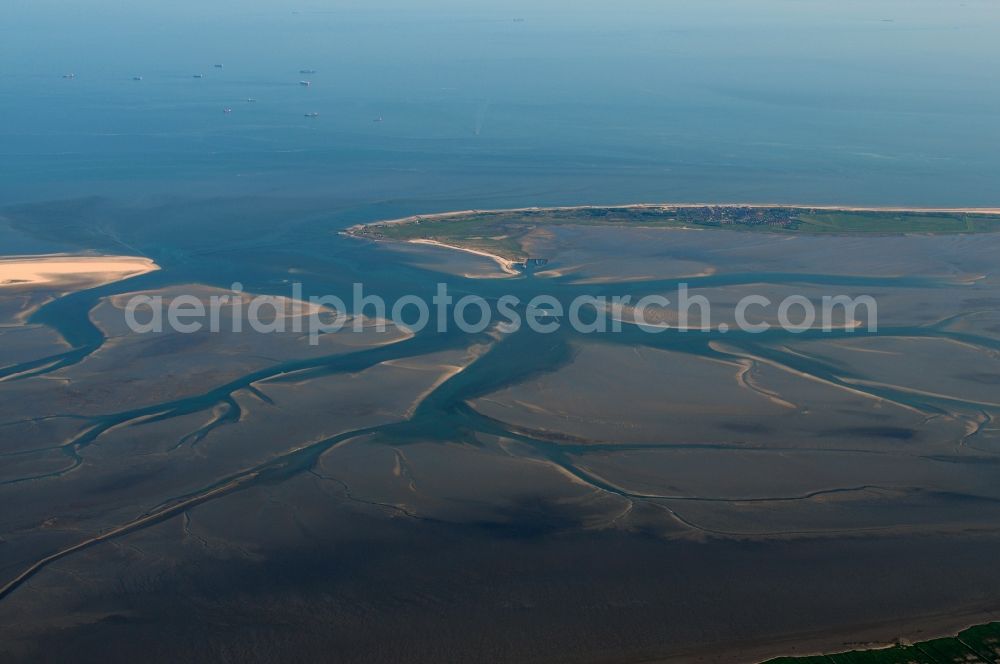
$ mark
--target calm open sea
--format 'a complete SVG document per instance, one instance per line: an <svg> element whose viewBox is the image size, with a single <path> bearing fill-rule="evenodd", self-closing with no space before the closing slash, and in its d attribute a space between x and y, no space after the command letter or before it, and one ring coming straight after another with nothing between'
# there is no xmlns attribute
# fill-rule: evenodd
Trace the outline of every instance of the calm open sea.
<svg viewBox="0 0 1000 664"><path fill-rule="evenodd" d="M109 0L6 0L0 25L0 205L95 195L126 199L155 195L236 196L246 193L333 197L364 210L362 217L473 206L653 200L791 202L997 206L996 174L1000 171L1000 79L1000 6L991 0L935 1L744 2L727 0L482 2L386 0L381 2L236 0L127 3Z"/></svg>

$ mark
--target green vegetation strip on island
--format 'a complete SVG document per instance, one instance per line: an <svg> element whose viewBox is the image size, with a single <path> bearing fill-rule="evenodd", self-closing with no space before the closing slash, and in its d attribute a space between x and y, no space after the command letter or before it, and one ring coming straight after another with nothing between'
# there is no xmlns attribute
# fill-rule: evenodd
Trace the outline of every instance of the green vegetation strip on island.
<svg viewBox="0 0 1000 664"><path fill-rule="evenodd" d="M912 210L730 205L635 205L616 207L536 208L509 210L472 211L409 217L405 219L356 226L347 231L350 235L378 240L407 241L424 240L487 253L512 261L524 261L530 257L524 244L532 232L544 226L566 225L720 229L815 234L890 234L921 233L940 234L973 233L1000 231L1000 210Z"/></svg>
<svg viewBox="0 0 1000 664"><path fill-rule="evenodd" d="M887 648L852 651L834 654L799 657L783 657L770 660L764 664L977 664L1000 664L1000 623L995 622L970 628L953 637L936 639L909 645L898 644Z"/></svg>

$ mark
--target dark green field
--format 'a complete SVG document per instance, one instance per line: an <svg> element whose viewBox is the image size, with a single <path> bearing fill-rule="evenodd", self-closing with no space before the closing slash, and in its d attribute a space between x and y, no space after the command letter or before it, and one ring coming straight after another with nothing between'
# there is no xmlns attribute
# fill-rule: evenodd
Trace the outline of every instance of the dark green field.
<svg viewBox="0 0 1000 664"><path fill-rule="evenodd" d="M523 243L530 233L544 226L563 225L628 225L646 227L687 228L691 227L788 233L829 234L893 234L916 233L944 234L992 232L1000 230L1000 215L983 213L958 213L934 211L915 211L835 210L789 207L712 206L698 207L654 206L496 211L458 215L417 217L410 221L387 224L370 224L350 230L354 236L401 241L425 239L488 252L516 261L530 257Z"/></svg>
<svg viewBox="0 0 1000 664"><path fill-rule="evenodd" d="M993 663L1000 662L1000 623L990 623L967 629L954 637L937 639L910 645L899 645L888 648L847 652L827 655L800 657L784 657L771 660L765 664L907 664L911 663L932 664L971 663Z"/></svg>

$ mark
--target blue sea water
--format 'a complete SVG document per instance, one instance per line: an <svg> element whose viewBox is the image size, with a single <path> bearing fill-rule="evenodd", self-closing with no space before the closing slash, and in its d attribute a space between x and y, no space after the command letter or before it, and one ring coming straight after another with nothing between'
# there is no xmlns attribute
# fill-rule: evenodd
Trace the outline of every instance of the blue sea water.
<svg viewBox="0 0 1000 664"><path fill-rule="evenodd" d="M1000 169L999 5L991 0L865 2L701 0L544 1L223 1L6 0L0 14L0 205L97 195L126 199L155 195L228 196L259 194L324 196L401 213L479 206L650 201L726 201L983 206L999 205L995 178Z"/></svg>

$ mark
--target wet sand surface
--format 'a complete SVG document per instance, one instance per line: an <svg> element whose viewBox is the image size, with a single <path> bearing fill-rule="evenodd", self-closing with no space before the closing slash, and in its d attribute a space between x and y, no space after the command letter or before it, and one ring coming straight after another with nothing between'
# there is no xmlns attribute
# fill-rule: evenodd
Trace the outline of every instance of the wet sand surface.
<svg viewBox="0 0 1000 664"><path fill-rule="evenodd" d="M702 231L561 227L536 242L548 263L536 273L505 275L491 259L432 246L391 247L343 238L311 209L295 210L231 201L256 239L192 236L169 208L145 213L162 222L131 231L123 220L115 231L163 269L39 298L28 286L4 288L0 371L0 584L0 652L9 660L284 661L290 659L356 661L754 661L781 654L826 651L942 634L996 616L999 607L1000 439L1000 280L995 273L999 236L799 237ZM745 294L871 294L879 300L879 330L645 333L627 319L618 333L579 334L564 326L555 334L404 330L337 332L311 346L301 333L134 334L123 324L123 303L136 294L209 298L242 281L246 293L288 297L290 281L303 281L306 293L347 295L360 277L369 293L430 296L441 279L457 293L551 295L672 293L679 280L718 303L715 322L732 321L734 303ZM16 211L31 218L35 242L46 239L46 206Z"/></svg>

